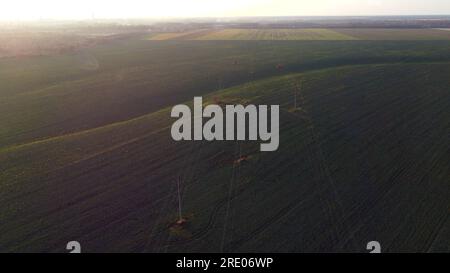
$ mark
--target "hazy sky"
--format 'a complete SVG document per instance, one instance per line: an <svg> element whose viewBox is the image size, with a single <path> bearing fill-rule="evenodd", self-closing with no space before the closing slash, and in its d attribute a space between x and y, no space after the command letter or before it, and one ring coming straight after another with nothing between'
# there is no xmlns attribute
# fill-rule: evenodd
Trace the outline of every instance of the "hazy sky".
<svg viewBox="0 0 450 273"><path fill-rule="evenodd" d="M61 19L112 18L179 17L209 17L291 15L402 15L413 15L450 14L450 0L160 0L35 0L0 0L0 19L7 20L21 20L46 18Z"/></svg>

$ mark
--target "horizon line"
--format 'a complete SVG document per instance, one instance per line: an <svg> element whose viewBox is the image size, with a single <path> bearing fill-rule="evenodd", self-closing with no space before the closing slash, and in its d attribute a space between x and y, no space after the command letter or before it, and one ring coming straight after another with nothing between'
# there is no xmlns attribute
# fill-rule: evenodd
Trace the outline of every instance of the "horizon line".
<svg viewBox="0 0 450 273"><path fill-rule="evenodd" d="M61 21L59 22L68 21L85 21L106 20L110 21L119 20L157 20L178 19L182 20L189 19L234 19L257 18L337 18L360 17L428 17L426 16L435 17L450 17L450 13L446 13L444 14L384 14L362 15L264 15L230 16L160 16L138 17L106 17L76 18L56 18L52 17L32 18L8 19L0 18L0 22L28 22L51 21Z"/></svg>

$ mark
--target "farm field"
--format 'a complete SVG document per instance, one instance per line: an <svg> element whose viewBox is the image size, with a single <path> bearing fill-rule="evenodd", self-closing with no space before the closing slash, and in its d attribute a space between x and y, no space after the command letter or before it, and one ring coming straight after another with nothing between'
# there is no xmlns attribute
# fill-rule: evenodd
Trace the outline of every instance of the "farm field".
<svg viewBox="0 0 450 273"><path fill-rule="evenodd" d="M450 32L443 29L389 29L385 28L381 29L377 28L344 28L322 29L320 28L302 29L237 29L227 28L229 29L212 29L188 31L184 32L160 33L149 37L149 40L242 40L315 40L401 40L450 40Z"/></svg>
<svg viewBox="0 0 450 273"><path fill-rule="evenodd" d="M226 29L208 33L195 38L193 39L204 40L354 40L354 38L329 29Z"/></svg>
<svg viewBox="0 0 450 273"><path fill-rule="evenodd" d="M450 40L450 32L442 29L375 29L354 28L352 29L339 29L338 32L344 35L348 35L356 39L363 40Z"/></svg>
<svg viewBox="0 0 450 273"><path fill-rule="evenodd" d="M48 138L90 129L120 121L125 121L179 102L189 100L196 95L200 95L238 84L283 74L337 66L361 64L391 63L436 62L450 61L450 47L447 41L396 42L338 41L333 42L307 41L302 42L292 41L231 41L224 43L217 41L150 41L135 39L103 45L75 54L18 58L6 58L0 60L0 150L8 146L27 143ZM284 65L282 71L276 68L278 64ZM180 75L173 81L173 74Z"/></svg>
<svg viewBox="0 0 450 273"><path fill-rule="evenodd" d="M152 41L135 38L97 46L75 54L0 59L0 252L65 252L66 243L77 238L86 252L365 252L366 242L374 240L382 242L384 252L448 252L450 244L449 195L449 134L450 41L185 41ZM231 103L280 104L280 149L271 153L261 153L257 142L174 142L170 135L170 109L174 104L191 103L195 95L202 95L207 104L218 100ZM177 219L177 180L181 177L183 211L188 223L181 228L172 225ZM302 82L298 109L293 109L294 85ZM264 40L267 33L251 33ZM248 159L242 163L235 163L243 155ZM288 37L299 34L283 33Z"/></svg>

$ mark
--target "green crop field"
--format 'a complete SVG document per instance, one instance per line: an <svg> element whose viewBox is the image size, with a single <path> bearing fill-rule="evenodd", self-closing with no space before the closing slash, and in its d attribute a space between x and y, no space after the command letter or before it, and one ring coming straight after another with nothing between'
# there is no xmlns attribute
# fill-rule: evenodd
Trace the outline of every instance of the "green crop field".
<svg viewBox="0 0 450 273"><path fill-rule="evenodd" d="M401 29L355 28L347 29L343 28L325 29L321 28L301 29L236 29L228 28L213 30L210 29L179 32L159 33L147 38L150 40L237 40L245 41L250 40L330 40L422 40L450 40L450 32L443 29Z"/></svg>
<svg viewBox="0 0 450 273"><path fill-rule="evenodd" d="M337 29L336 31L344 35L350 36L360 40L450 40L450 32L446 31L442 29L381 29L373 28L369 29L359 28L355 28L351 29Z"/></svg>
<svg viewBox="0 0 450 273"><path fill-rule="evenodd" d="M354 40L353 37L328 29L226 29L208 33L195 38L193 39L202 40Z"/></svg>
<svg viewBox="0 0 450 273"><path fill-rule="evenodd" d="M75 238L83 245L84 252L254 252L365 252L366 242L374 240L382 242L384 252L429 252L450 251L448 184L450 176L449 148L450 70L450 41L272 41L272 35L279 39L344 40L345 35L329 30L268 32L228 30L201 34L214 40L222 36L232 40L242 34L248 39L271 41L189 41L169 40L177 35L159 36L158 41L137 37L99 45L76 53L58 55L0 59L0 252L40 251L65 252L65 244ZM195 95L202 95L206 104L219 100L232 103L280 104L280 148L277 152L261 153L257 142L174 142L170 135L170 110L174 104L191 103ZM181 227L173 225L177 218L177 181L180 177L181 183L183 214L188 223ZM298 98L298 109L292 109L296 82L303 83ZM244 163L235 163L243 154L248 158ZM188 33L188 39L197 39L198 33Z"/></svg>

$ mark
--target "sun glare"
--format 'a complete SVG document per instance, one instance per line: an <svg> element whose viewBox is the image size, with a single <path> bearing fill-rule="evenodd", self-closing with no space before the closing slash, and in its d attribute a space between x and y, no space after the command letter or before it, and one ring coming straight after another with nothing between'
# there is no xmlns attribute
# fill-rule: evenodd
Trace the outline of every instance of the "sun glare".
<svg viewBox="0 0 450 273"><path fill-rule="evenodd" d="M48 19L80 19L103 18L138 18L161 17L212 17L245 16L271 16L294 15L360 15L383 14L388 15L417 14L441 14L450 13L450 0L429 0L426 5L422 0L334 0L163 0L72 0L63 1L59 0L4 0L0 5L0 20L25 20Z"/></svg>
<svg viewBox="0 0 450 273"><path fill-rule="evenodd" d="M217 0L178 0L152 1L137 0L119 1L97 0L85 0L71 1L49 0L34 1L28 0L17 0L3 2L0 9L0 19L6 20L51 19L78 19L103 18L117 18L138 17L142 18L151 17L189 17L230 16L241 10L247 10L256 5L263 5L273 1L263 0L229 0L225 1Z"/></svg>

